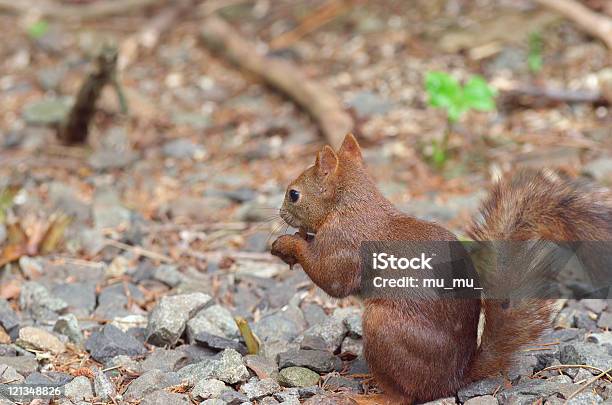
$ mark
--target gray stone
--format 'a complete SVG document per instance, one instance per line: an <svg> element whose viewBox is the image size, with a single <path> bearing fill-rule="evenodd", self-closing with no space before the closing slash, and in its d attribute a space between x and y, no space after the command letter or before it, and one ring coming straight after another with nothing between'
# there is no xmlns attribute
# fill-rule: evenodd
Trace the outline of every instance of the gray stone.
<svg viewBox="0 0 612 405"><path fill-rule="evenodd" d="M229 391L224 391L221 395L219 399L223 401L229 405L235 405L250 404L247 397L243 394L239 392L232 390L227 390Z"/></svg>
<svg viewBox="0 0 612 405"><path fill-rule="evenodd" d="M206 151L203 146L193 142L187 139L182 138L167 142L163 145L162 149L165 157L168 157L178 159L189 159L198 157L201 158L205 157Z"/></svg>
<svg viewBox="0 0 612 405"><path fill-rule="evenodd" d="M25 276L29 279L33 279L38 277L43 274L43 261L41 258L25 256L21 256L19 259L19 266Z"/></svg>
<svg viewBox="0 0 612 405"><path fill-rule="evenodd" d="M331 352L318 350L296 350L279 354L279 368L294 367L306 367L320 374L334 371L338 371L342 368L342 363L339 358L332 354Z"/></svg>
<svg viewBox="0 0 612 405"><path fill-rule="evenodd" d="M246 366L254 372L260 379L273 378L277 378L279 372L277 362L271 359L258 355L246 355L244 359Z"/></svg>
<svg viewBox="0 0 612 405"><path fill-rule="evenodd" d="M205 332L213 335L225 337L231 339L238 338L240 334L231 312L225 308L218 305L214 305L201 311L200 310L187 324L187 336L192 343L195 339L195 336L203 332Z"/></svg>
<svg viewBox="0 0 612 405"><path fill-rule="evenodd" d="M235 262L232 268L237 277L255 277L268 279L275 277L284 272L287 271L286 265L282 263L260 261L245 259L240 259Z"/></svg>
<svg viewBox="0 0 612 405"><path fill-rule="evenodd" d="M591 390L584 390L570 399L565 402L566 405L576 405L591 404L589 405L604 403L603 398Z"/></svg>
<svg viewBox="0 0 612 405"><path fill-rule="evenodd" d="M242 385L240 389L248 398L250 400L258 400L266 396L272 395L281 390L281 388L277 381L271 378L266 379L250 381Z"/></svg>
<svg viewBox="0 0 612 405"><path fill-rule="evenodd" d="M355 313L347 316L343 321L346 326L348 330L349 335L354 338L359 338L363 336L362 319L360 314Z"/></svg>
<svg viewBox="0 0 612 405"><path fill-rule="evenodd" d="M96 367L93 368L94 378L94 389L95 395L105 402L114 398L116 394L116 390L114 385L110 379L106 375L103 371Z"/></svg>
<svg viewBox="0 0 612 405"><path fill-rule="evenodd" d="M215 398L217 399L209 399L204 401L199 404L201 405L227 405L227 402L221 399Z"/></svg>
<svg viewBox="0 0 612 405"><path fill-rule="evenodd" d="M210 121L210 117L207 115L195 112L174 112L171 116L172 121L177 125L187 125L192 127L196 129L204 129L209 125ZM191 142L187 140L184 140L185 142L190 143L192 148L199 146L196 144L191 144ZM176 142L175 140L170 142Z"/></svg>
<svg viewBox="0 0 612 405"><path fill-rule="evenodd" d="M19 318L8 302L4 299L0 298L0 325L9 333L15 328L19 326Z"/></svg>
<svg viewBox="0 0 612 405"><path fill-rule="evenodd" d="M5 241L7 237L7 230L5 225L1 223L0 224L0 245L2 245Z"/></svg>
<svg viewBox="0 0 612 405"><path fill-rule="evenodd" d="M126 391L123 397L127 400L137 400L154 391L181 384L181 380L178 374L173 372L168 373L158 370L152 370L143 374L139 377L131 382Z"/></svg>
<svg viewBox="0 0 612 405"><path fill-rule="evenodd" d="M460 402L466 402L468 399L480 396L487 395L491 395L497 391L503 386L504 381L500 378L491 378L478 381L468 385L460 389L457 394Z"/></svg>
<svg viewBox="0 0 612 405"><path fill-rule="evenodd" d="M199 332L193 339L198 345L212 350L221 351L227 349L233 349L240 353L240 354L245 355L248 353L247 347L238 341L219 336L213 335L206 332Z"/></svg>
<svg viewBox="0 0 612 405"><path fill-rule="evenodd" d="M183 274L179 272L176 266L170 265L162 265L154 269L153 274L153 278L171 287L175 287L179 285L185 278Z"/></svg>
<svg viewBox="0 0 612 405"><path fill-rule="evenodd" d="M64 352L66 349L64 344L53 334L45 330L39 328L29 327L24 327L19 330L19 337L16 342L17 345L27 350L33 350L46 352L50 352L54 354L58 354Z"/></svg>
<svg viewBox="0 0 612 405"><path fill-rule="evenodd" d="M470 399L465 402L464 405L498 405L498 401L494 396L490 395L483 395L485 396L475 397Z"/></svg>
<svg viewBox="0 0 612 405"><path fill-rule="evenodd" d="M23 110L23 117L26 122L31 125L52 125L61 122L67 114L69 112L71 103L68 98L63 98L59 99L48 99L38 100L25 106Z"/></svg>
<svg viewBox="0 0 612 405"><path fill-rule="evenodd" d="M306 368L300 367L289 367L280 371L279 380L280 384L286 387L307 387L312 386L317 384L320 378L318 374L311 370Z"/></svg>
<svg viewBox="0 0 612 405"><path fill-rule="evenodd" d="M132 372L140 374L141 372L141 368L140 363L128 356L124 355L119 355L110 359L104 363L106 368L121 367Z"/></svg>
<svg viewBox="0 0 612 405"><path fill-rule="evenodd" d="M75 401L89 400L93 398L94 396L92 385L88 378L84 376L78 376L68 383L64 385L64 392L66 396L72 401L77 402Z"/></svg>
<svg viewBox="0 0 612 405"><path fill-rule="evenodd" d="M202 379L207 379L214 378L223 381L228 384L234 384L245 381L249 378L249 373L243 362L242 357L239 353L232 349L227 349L221 353L220 359L210 359L184 367L178 371L180 378L192 384Z"/></svg>
<svg viewBox="0 0 612 405"><path fill-rule="evenodd" d="M390 101L383 98L379 95L368 91L361 91L356 94L348 101L348 105L354 108L359 116L364 117L368 117L373 115L384 114L391 110L393 105Z"/></svg>
<svg viewBox="0 0 612 405"><path fill-rule="evenodd" d="M583 368L579 368L576 373L573 377L572 379L574 383L579 384L579 383L583 383L589 380L593 377L591 373Z"/></svg>
<svg viewBox="0 0 612 405"><path fill-rule="evenodd" d="M579 386L569 383L546 380L539 380L525 380L518 384L507 389L500 391L496 396L501 403L507 403L510 401L517 401L521 402L527 400L532 400L549 396L555 394L559 394L566 397L572 394Z"/></svg>
<svg viewBox="0 0 612 405"><path fill-rule="evenodd" d="M263 317L254 325L253 330L258 337L264 342L280 341L291 342L297 337L302 329L300 323L280 311Z"/></svg>
<svg viewBox="0 0 612 405"><path fill-rule="evenodd" d="M20 309L27 311L36 319L43 319L47 320L51 318L56 318L55 312L56 313L60 312L69 306L64 300L63 300L50 294L46 287L36 282L27 282L22 286L19 301Z"/></svg>
<svg viewBox="0 0 612 405"><path fill-rule="evenodd" d="M25 378L20 374L12 367L1 363L0 368L0 384L15 383L20 384L24 382Z"/></svg>
<svg viewBox="0 0 612 405"><path fill-rule="evenodd" d="M227 390L232 390L225 383L219 380L215 379L202 379L197 382L193 388L191 393L194 398L200 398L205 400L212 398L218 398L223 392Z"/></svg>
<svg viewBox="0 0 612 405"><path fill-rule="evenodd" d="M612 346L612 332L607 331L607 332L598 333L594 333L587 335L586 340L587 342L596 343L601 345L605 344L610 345Z"/></svg>
<svg viewBox="0 0 612 405"><path fill-rule="evenodd" d="M197 315L198 317L202 317L208 320L208 321L222 332L222 336L229 338L238 338L240 335L237 325L230 311L222 306L214 305L201 311Z"/></svg>
<svg viewBox="0 0 612 405"><path fill-rule="evenodd" d="M518 355L517 354L515 362L509 371L508 376L510 380L515 380L521 376L528 375L532 375L534 370L539 364L539 360L537 356L532 354L522 353Z"/></svg>
<svg viewBox="0 0 612 405"><path fill-rule="evenodd" d="M592 343L575 342L566 344L560 347L560 361L564 364L571 364L590 365L605 370L612 367L612 357L605 348L596 344Z"/></svg>
<svg viewBox="0 0 612 405"><path fill-rule="evenodd" d="M9 366L15 369L20 375L26 376L36 371L38 367L37 359L33 356L20 356L14 357L0 356L0 365L4 365Z"/></svg>
<svg viewBox="0 0 612 405"><path fill-rule="evenodd" d="M67 72L66 66L51 66L53 67L44 68L40 69L37 73L37 78L41 86L47 91L57 91L61 83Z"/></svg>
<svg viewBox="0 0 612 405"><path fill-rule="evenodd" d="M105 362L118 355L137 356L147 353L144 345L133 337L125 333L113 325L107 324L99 331L92 334L86 342L85 347L94 359L101 362Z"/></svg>
<svg viewBox="0 0 612 405"><path fill-rule="evenodd" d="M269 396L267 397L262 398L258 401L258 405L277 405L281 404L273 397Z"/></svg>
<svg viewBox="0 0 612 405"><path fill-rule="evenodd" d="M285 388L284 390L274 394L274 398L278 400L278 401L282 403L288 401L292 401L297 400L299 404L299 400L300 396L299 389L297 388Z"/></svg>
<svg viewBox="0 0 612 405"><path fill-rule="evenodd" d="M362 356L363 352L363 339L356 339L348 335L343 341L341 347L341 353L351 353L357 356Z"/></svg>
<svg viewBox="0 0 612 405"><path fill-rule="evenodd" d="M580 302L585 308L597 314L599 314L603 312L607 308L608 304L606 300L602 299L582 299Z"/></svg>
<svg viewBox="0 0 612 405"><path fill-rule="evenodd" d="M60 372L48 371L43 373L39 372L35 372L30 374L25 380L24 384L35 385L64 385L71 381L74 377L68 374Z"/></svg>
<svg viewBox="0 0 612 405"><path fill-rule="evenodd" d="M302 306L302 310L304 317L307 322L308 326L312 326L319 323L323 322L327 317L326 313L320 305L314 304L306 304Z"/></svg>
<svg viewBox="0 0 612 405"><path fill-rule="evenodd" d="M612 313L608 312L603 312L600 316L597 322L597 326L600 328L605 329L612 330Z"/></svg>
<svg viewBox="0 0 612 405"><path fill-rule="evenodd" d="M75 314L77 316L89 316L96 306L96 287L95 282L79 282L75 283L71 283L59 284L52 289L52 296L59 297L66 302L71 313Z"/></svg>
<svg viewBox="0 0 612 405"><path fill-rule="evenodd" d="M594 160L587 164L583 167L583 171L590 176L599 181L606 183L610 183L612 176L612 158L604 158L606 157Z"/></svg>
<svg viewBox="0 0 612 405"><path fill-rule="evenodd" d="M454 397L449 397L445 398L442 398L432 401L424 403L423 405L455 405L456 401Z"/></svg>
<svg viewBox="0 0 612 405"><path fill-rule="evenodd" d="M174 371L179 363L187 359L187 355L181 351L175 350L157 349L150 354L140 365L141 371L146 372L155 369L165 372L170 372Z"/></svg>
<svg viewBox="0 0 612 405"><path fill-rule="evenodd" d="M201 293L189 294L163 297L150 314L149 322L147 327L146 336L148 342L158 346L171 345L175 344L182 334L189 319L211 301L211 296Z"/></svg>
<svg viewBox="0 0 612 405"><path fill-rule="evenodd" d="M64 315L59 317L54 326L53 331L61 334L67 337L72 342L78 345L82 345L84 341L84 338L79 326L77 318L71 313Z"/></svg>
<svg viewBox="0 0 612 405"><path fill-rule="evenodd" d="M338 319L338 317L332 316L321 323L313 326L304 332L304 339L309 338L320 338L325 344L325 349L334 352L339 348L348 330L342 319Z"/></svg>
<svg viewBox="0 0 612 405"><path fill-rule="evenodd" d="M78 197L76 191L72 187L65 183L57 181L52 181L48 187L48 199L55 210L60 211L70 216L75 218L79 221L85 221L90 218L91 214L89 205L87 204Z"/></svg>
<svg viewBox="0 0 612 405"><path fill-rule="evenodd" d="M115 191L108 189L99 189L94 196L93 211L93 218L95 228L100 230L108 228L117 228L121 226L129 225L131 220L131 211L124 207L121 202L119 196Z"/></svg>
<svg viewBox="0 0 612 405"><path fill-rule="evenodd" d="M140 401L140 405L190 405L189 397L185 394L173 393L162 390L157 390L152 392L147 395Z"/></svg>
<svg viewBox="0 0 612 405"><path fill-rule="evenodd" d="M341 390L346 391L361 392L361 384L356 380L352 378L341 376L336 373L332 373L325 376L323 387L328 390L335 391Z"/></svg>

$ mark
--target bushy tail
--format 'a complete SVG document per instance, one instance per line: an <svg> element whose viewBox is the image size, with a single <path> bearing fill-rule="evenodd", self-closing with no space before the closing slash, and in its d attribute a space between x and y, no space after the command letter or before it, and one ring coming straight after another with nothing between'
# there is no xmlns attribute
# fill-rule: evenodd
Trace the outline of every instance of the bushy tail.
<svg viewBox="0 0 612 405"><path fill-rule="evenodd" d="M475 221L468 232L472 239L482 241L528 241L537 240L560 241L612 241L612 198L608 192L564 177L552 171L522 172L507 180L503 180L496 184L481 208L481 218ZM497 300L487 300L483 302L485 324L480 346L468 374L468 379L473 381L507 371L512 364L513 355L522 347L537 339L545 329L549 327L554 304L549 300L525 299L510 303Z"/></svg>

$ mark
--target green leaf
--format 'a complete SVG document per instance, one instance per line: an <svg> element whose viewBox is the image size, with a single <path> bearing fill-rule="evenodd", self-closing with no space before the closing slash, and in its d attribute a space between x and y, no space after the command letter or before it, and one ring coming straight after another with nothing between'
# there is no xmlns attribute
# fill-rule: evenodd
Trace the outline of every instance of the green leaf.
<svg viewBox="0 0 612 405"><path fill-rule="evenodd" d="M49 28L49 26L47 22L43 20L39 20L28 27L27 31L29 36L33 38L34 39L39 39L43 37L47 32Z"/></svg>
<svg viewBox="0 0 612 405"><path fill-rule="evenodd" d="M438 169L442 168L445 164L447 160L448 156L447 157L447 152L438 142L434 142L432 146L433 146L433 152L431 157L432 161L436 167Z"/></svg>
<svg viewBox="0 0 612 405"><path fill-rule="evenodd" d="M542 49L543 45L541 35L537 32L532 32L529 36L529 47L528 62L528 66L531 72L535 73L539 72L542 68L543 64L542 53Z"/></svg>
<svg viewBox="0 0 612 405"><path fill-rule="evenodd" d="M451 106L458 106L461 102L461 86L455 78L443 72L438 72L435 71L426 73L425 86L429 97L428 101L431 106L438 107L448 108Z"/></svg>
<svg viewBox="0 0 612 405"><path fill-rule="evenodd" d="M496 93L494 89L493 90L481 76L472 76L463 88L463 100L466 107L481 111L490 111L495 109L494 97Z"/></svg>

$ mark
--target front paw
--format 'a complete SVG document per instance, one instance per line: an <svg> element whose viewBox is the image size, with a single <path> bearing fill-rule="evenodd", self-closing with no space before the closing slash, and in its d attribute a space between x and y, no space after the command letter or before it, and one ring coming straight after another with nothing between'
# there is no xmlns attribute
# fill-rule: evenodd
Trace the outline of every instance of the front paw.
<svg viewBox="0 0 612 405"><path fill-rule="evenodd" d="M296 250L298 244L303 241L299 236L293 235L282 235L273 242L271 250L271 254L278 257L286 263L292 266L297 263Z"/></svg>

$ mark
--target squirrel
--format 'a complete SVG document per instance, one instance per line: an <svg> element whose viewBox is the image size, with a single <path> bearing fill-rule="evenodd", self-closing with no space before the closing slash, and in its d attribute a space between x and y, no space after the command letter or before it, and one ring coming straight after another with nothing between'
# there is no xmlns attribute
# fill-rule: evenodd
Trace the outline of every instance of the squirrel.
<svg viewBox="0 0 612 405"><path fill-rule="evenodd" d="M554 305L550 300L528 300L517 302L510 307L500 301L469 298L425 300L365 298L363 315L364 355L371 371L390 404L409 404L454 395L462 387L472 382L508 371L514 355L518 350L539 337L550 326ZM273 242L271 253L290 265L299 264L315 284L331 296L340 298L359 294L361 277L359 252L361 242L370 240L389 241L457 241L454 234L438 224L417 219L400 211L380 193L366 169L359 144L352 134L348 133L337 153L328 145L317 154L315 163L289 184L280 212L284 221L300 231L293 235L282 235ZM595 190L563 178L551 171L540 171L533 174L523 173L495 185L482 207L480 220L471 225L467 234L474 240L612 240L612 208L605 204L611 201ZM478 346L478 325L482 308L486 323Z"/></svg>

